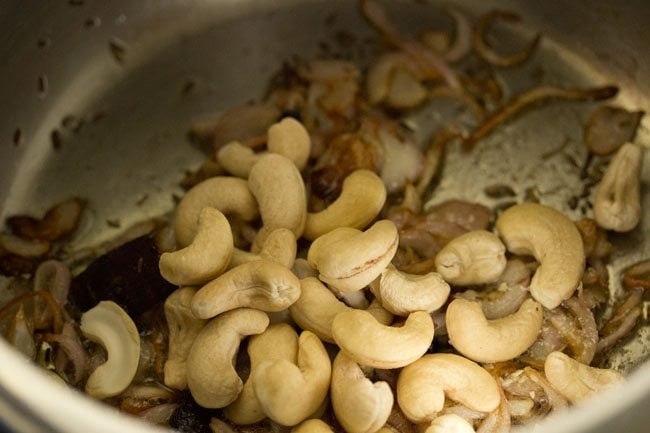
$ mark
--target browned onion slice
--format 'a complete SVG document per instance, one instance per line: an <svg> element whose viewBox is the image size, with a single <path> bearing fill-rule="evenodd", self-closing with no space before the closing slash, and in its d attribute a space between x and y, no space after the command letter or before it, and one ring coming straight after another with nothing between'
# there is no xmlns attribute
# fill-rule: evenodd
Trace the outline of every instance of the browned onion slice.
<svg viewBox="0 0 650 433"><path fill-rule="evenodd" d="M538 33L532 40L523 50L509 55L499 54L486 42L486 34L494 23L500 19L507 22L516 23L521 21L521 17L514 13L506 11L494 10L480 17L475 28L473 36L473 44L476 51L479 56L490 64L501 67L507 67L517 65L527 60L531 55L538 45L541 37Z"/></svg>

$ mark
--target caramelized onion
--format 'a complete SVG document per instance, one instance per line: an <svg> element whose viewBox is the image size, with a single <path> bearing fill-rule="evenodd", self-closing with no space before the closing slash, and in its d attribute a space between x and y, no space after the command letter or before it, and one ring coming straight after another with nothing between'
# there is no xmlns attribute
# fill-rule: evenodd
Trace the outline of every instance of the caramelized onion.
<svg viewBox="0 0 650 433"><path fill-rule="evenodd" d="M444 10L455 20L455 39L453 45L445 52L444 57L445 60L451 63L455 63L459 61L467 55L471 49L472 45L472 29L471 24L465 12L456 6L449 5Z"/></svg>
<svg viewBox="0 0 650 433"><path fill-rule="evenodd" d="M631 289L627 297L616 309L613 315L602 328L602 337L597 345L596 350L600 353L616 344L622 338L629 334L634 328L642 313L642 305L644 290L643 286L637 288Z"/></svg>
<svg viewBox="0 0 650 433"><path fill-rule="evenodd" d="M85 206L85 201L78 198L71 198L54 206L47 211L42 219L37 219L31 216L23 215L12 216L6 219L6 223L13 233L26 240L52 241L60 239L72 233L77 227L81 218L82 212Z"/></svg>
<svg viewBox="0 0 650 433"><path fill-rule="evenodd" d="M499 19L513 23L521 22L521 17L514 13L506 11L494 10L480 17L476 26L473 36L473 44L477 53L482 59L495 66L506 67L517 65L527 60L531 55L538 45L541 38L539 34L535 36L529 44L522 51L508 55L500 54L493 50L486 41L486 34L494 23Z"/></svg>

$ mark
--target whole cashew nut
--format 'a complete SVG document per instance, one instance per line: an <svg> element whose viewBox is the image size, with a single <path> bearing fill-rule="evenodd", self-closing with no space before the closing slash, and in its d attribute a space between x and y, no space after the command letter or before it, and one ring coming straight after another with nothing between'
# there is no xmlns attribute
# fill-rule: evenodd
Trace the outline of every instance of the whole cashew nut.
<svg viewBox="0 0 650 433"><path fill-rule="evenodd" d="M393 393L387 382L378 382L374 383L367 379L358 364L340 351L335 359L332 367L331 394L332 407L338 421L348 433L374 433L385 424L391 412L393 405Z"/></svg>
<svg viewBox="0 0 650 433"><path fill-rule="evenodd" d="M169 331L168 356L164 366L164 384L171 388L182 390L187 389L187 381L186 360L194 341L207 322L206 320L196 318L191 311L191 301L197 289L190 287L182 287L173 292L166 300L164 304L164 309Z"/></svg>
<svg viewBox="0 0 650 433"><path fill-rule="evenodd" d="M133 321L127 313L113 301L101 301L96 306L81 315L80 328L85 337L103 346L107 353L107 361L95 369L90 375L86 383L85 390L90 396L101 399L118 395L126 389L134 378L137 371L140 355L140 337L137 329Z"/></svg>
<svg viewBox="0 0 650 433"><path fill-rule="evenodd" d="M293 328L287 324L276 324L268 327L263 333L251 337L248 346L248 352L250 359L250 374L241 392L235 401L224 409L224 415L238 425L252 424L263 420L266 416L256 397L253 386L253 377L260 364L265 361L286 360L290 362L295 362L298 355L298 336Z"/></svg>
<svg viewBox="0 0 650 433"><path fill-rule="evenodd" d="M422 356L430 346L434 335L434 325L430 315L423 311L411 313L401 327L382 326L369 312L362 310L351 310L337 315L332 324L332 334L335 341L344 353L356 362L362 365L385 369L396 368L406 366Z"/></svg>
<svg viewBox="0 0 650 433"><path fill-rule="evenodd" d="M556 351L549 354L545 360L544 369L545 376L554 388L561 394L570 401L574 403L583 400L593 394L621 382L625 381L624 377L619 373L610 369L602 369L596 368L583 364L561 352Z"/></svg>
<svg viewBox="0 0 650 433"><path fill-rule="evenodd" d="M447 308L446 315L446 325L450 343L462 354L470 359L479 362L491 363L511 360L525 352L535 341L541 329L543 320L543 309L541 305L530 299L526 300L516 313L499 319L487 320L479 303L459 298L451 302Z"/></svg>
<svg viewBox="0 0 650 433"><path fill-rule="evenodd" d="M300 171L304 168L309 158L311 147L311 140L308 132L302 124L296 119L289 117L285 118L271 126L268 130L267 148L270 152L279 154L284 156L291 160Z"/></svg>
<svg viewBox="0 0 650 433"><path fill-rule="evenodd" d="M596 191L593 210L595 219L598 225L606 229L622 232L630 231L638 225L641 216L640 193L640 180L643 158L643 150L641 146L626 142L617 152L611 161Z"/></svg>
<svg viewBox="0 0 650 433"><path fill-rule="evenodd" d="M248 187L258 203L263 225L255 240L254 246L261 247L269 233L278 228L286 228L292 231L297 239L301 236L304 229L307 212L306 196L304 182L300 173L292 161L282 155L270 153L262 157L251 169L248 180Z"/></svg>
<svg viewBox="0 0 650 433"><path fill-rule="evenodd" d="M305 421L304 421L297 426L292 429L290 433L333 433L332 429L324 422L318 419L310 419Z"/></svg>
<svg viewBox="0 0 650 433"><path fill-rule="evenodd" d="M364 232L354 229L345 227L336 229L318 238L311 244L307 258L308 262L319 271L319 278L331 286L342 292L360 290L372 282L388 265L397 251L398 243L398 233L395 224L389 220L379 220Z"/></svg>
<svg viewBox="0 0 650 433"><path fill-rule="evenodd" d="M486 413L495 410L499 405L501 401L499 386L496 381L486 370L476 363L461 356L444 353L426 355L401 370L397 383L397 399L399 406L408 419L416 423L432 420L444 407L445 396L473 410Z"/></svg>
<svg viewBox="0 0 650 433"><path fill-rule="evenodd" d="M263 333L269 323L269 318L265 313L254 309L242 308L224 313L212 320L204 327L196 338L187 358L187 384L194 400L201 406L208 408L222 408L235 401L243 388L243 384L233 364L240 346L241 340L247 336Z"/></svg>
<svg viewBox="0 0 650 433"><path fill-rule="evenodd" d="M234 215L245 221L251 221L256 219L258 215L258 208L256 200L249 189L246 180L230 177L214 177L201 182L190 189L181 200L177 206L173 222L173 227L178 247L182 248L190 244L196 235L199 214L204 207L212 207L227 215Z"/></svg>
<svg viewBox="0 0 650 433"><path fill-rule="evenodd" d="M435 418L427 428L424 433L475 433L473 426L468 421L456 414L446 414Z"/></svg>
<svg viewBox="0 0 650 433"><path fill-rule="evenodd" d="M297 363L285 360L272 361L268 360L261 363L253 374L253 387L258 400L266 415L274 421L282 425L291 426L298 424L314 413L321 405L326 398L330 383L331 375L331 365L329 356L322 343L318 337L309 331L303 331L299 338Z"/></svg>
<svg viewBox="0 0 650 433"><path fill-rule="evenodd" d="M420 311L433 312L442 307L448 298L450 291L450 287L439 274L433 272L423 275L408 274L400 271L393 267L389 267L382 272L378 289L375 294L380 300L383 307L392 313L401 316L408 316L411 312Z"/></svg>
<svg viewBox="0 0 650 433"><path fill-rule="evenodd" d="M248 252L234 248L231 260L228 267L233 268L248 262L260 260L265 260L279 264L288 268L292 267L296 258L297 248L296 236L289 230L284 228L280 228L270 232L264 242L258 254Z"/></svg>
<svg viewBox="0 0 650 433"><path fill-rule="evenodd" d="M496 221L496 227L510 252L520 255L532 254L540 264L531 281L529 289L533 298L548 309L554 309L563 301L570 297L581 282L584 270L585 256L583 243L579 232L574 223L562 213L543 205L532 203L526 203L513 206L502 213Z"/></svg>
<svg viewBox="0 0 650 433"><path fill-rule="evenodd" d="M192 311L197 318L207 319L218 315L226 311L241 307L249 307L269 312L276 312L286 309L300 297L300 281L288 268L275 263L263 260L245 263L228 271L204 286L197 292L192 301Z"/></svg>
<svg viewBox="0 0 650 433"><path fill-rule="evenodd" d="M436 269L448 283L459 285L469 285L490 283L496 281L504 271L506 264L505 247L499 238L494 234L484 230L477 230L468 232L451 240L435 257Z"/></svg>
<svg viewBox="0 0 650 433"><path fill-rule="evenodd" d="M205 283L223 273L230 261L233 250L233 237L230 225L224 214L214 208L206 207L200 211L198 222L198 231L191 244L184 248L174 252L166 252L161 255L159 265L161 276L174 285L197 285Z"/></svg>
<svg viewBox="0 0 650 433"><path fill-rule="evenodd" d="M353 172L344 179L342 186L342 191L337 199L323 211L315 213L308 213L304 233L304 237L309 240L313 240L339 227L350 227L358 229L362 229L375 219L382 209L386 199L386 189L381 178L371 171L363 169Z"/></svg>
<svg viewBox="0 0 650 433"><path fill-rule="evenodd" d="M251 147L244 145L237 141L233 141L226 144L217 151L216 158L218 163L229 173L240 178L246 179L249 175L250 171L263 155L262 153L256 153Z"/></svg>

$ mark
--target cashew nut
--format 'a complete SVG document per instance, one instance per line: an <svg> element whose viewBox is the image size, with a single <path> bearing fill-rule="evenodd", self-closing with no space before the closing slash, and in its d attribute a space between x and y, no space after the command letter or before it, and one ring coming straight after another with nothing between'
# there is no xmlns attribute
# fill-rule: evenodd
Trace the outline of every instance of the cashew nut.
<svg viewBox="0 0 650 433"><path fill-rule="evenodd" d="M318 419L311 419L304 421L300 424L292 429L290 433L333 433L332 429L324 422Z"/></svg>
<svg viewBox="0 0 650 433"><path fill-rule="evenodd" d="M332 368L331 391L331 401L336 418L347 433L374 433L385 424L391 412L393 405L393 393L387 382L378 382L374 383L367 379L358 364L340 351L334 361Z"/></svg>
<svg viewBox="0 0 650 433"><path fill-rule="evenodd" d="M220 275L229 264L233 250L233 237L229 222L221 212L213 208L207 207L202 209L199 215L197 233L189 246L174 252L166 252L161 255L159 265L161 276L174 285L195 285L202 284Z"/></svg>
<svg viewBox="0 0 650 433"><path fill-rule="evenodd" d="M570 297L581 282L584 269L585 257L583 242L579 232L574 223L562 213L543 205L532 203L526 203L513 206L502 213L496 221L496 227L510 252L520 255L532 254L540 264L531 281L529 289L533 298L549 309L554 309L563 301Z"/></svg>
<svg viewBox="0 0 650 433"><path fill-rule="evenodd" d="M261 363L253 373L253 387L258 400L266 415L274 421L282 425L291 426L298 424L314 413L321 405L326 398L329 387L331 375L331 366L330 359L325 348L319 338L309 331L303 331L299 337L297 363L286 360L268 360Z"/></svg>
<svg viewBox="0 0 650 433"><path fill-rule="evenodd" d="M292 267L292 270L297 277L302 280L309 277L313 277L318 278L318 274L317 270L310 265L306 259L302 258L296 258Z"/></svg>
<svg viewBox="0 0 650 433"><path fill-rule="evenodd" d="M459 285L469 285L489 283L496 281L503 272L506 266L505 247L499 238L494 234L484 230L477 230L468 232L451 240L435 257L436 269L448 283Z"/></svg>
<svg viewBox="0 0 650 433"><path fill-rule="evenodd" d="M233 365L242 339L250 335L260 334L267 328L269 321L268 316L263 312L254 309L242 308L226 312L210 321L200 332L196 338L187 358L187 381L188 387L195 401L200 405L207 408L222 408L233 402L238 396L243 388L243 384Z"/></svg>
<svg viewBox="0 0 650 433"><path fill-rule="evenodd" d="M463 355L475 361L480 362L492 363L510 360L522 354L534 343L541 329L543 320L543 309L541 305L530 299L526 300L516 313L494 320L487 320L479 303L458 298L451 302L447 308L446 315L446 325L450 343Z"/></svg>
<svg viewBox="0 0 650 433"><path fill-rule="evenodd" d="M342 186L342 190L339 196L331 205L321 212L307 214L304 237L309 240L313 240L339 227L350 227L358 229L362 229L375 219L383 207L386 199L386 189L381 178L371 171L363 169L353 172L344 179Z"/></svg>
<svg viewBox="0 0 650 433"><path fill-rule="evenodd" d="M251 147L244 145L237 141L233 141L226 144L217 151L216 158L218 163L229 173L240 178L246 179L255 163L259 161L263 154L255 152Z"/></svg>
<svg viewBox="0 0 650 433"><path fill-rule="evenodd" d="M85 337L103 346L107 353L107 361L95 369L90 375L86 383L85 390L91 396L101 399L118 395L127 388L135 376L138 366L140 354L140 337L134 322L124 310L112 301L101 301L94 307L81 315L80 329Z"/></svg>
<svg viewBox="0 0 650 433"><path fill-rule="evenodd" d="M296 255L297 249L296 236L289 230L284 228L280 228L270 232L264 242L258 254L248 252L235 248L230 261L229 267L233 268L248 262L260 260L265 260L279 264L288 268L292 268Z"/></svg>
<svg viewBox="0 0 650 433"><path fill-rule="evenodd" d="M394 314L401 316L406 316L415 311L422 311L433 312L443 306L449 296L450 288L440 275L433 272L423 275L410 274L402 272L391 266L382 272L378 289L375 294L379 299L384 308Z"/></svg>
<svg viewBox="0 0 650 433"><path fill-rule="evenodd" d="M311 244L307 258L308 262L318 270L320 279L342 292L359 290L371 283L388 265L397 251L398 243L398 233L395 224L389 220L379 220L364 232L355 229L344 227L336 229L318 238Z"/></svg>
<svg viewBox="0 0 650 433"><path fill-rule="evenodd" d="M228 271L204 286L197 292L192 301L192 311L197 318L207 319L218 315L226 311L241 307L249 307L270 312L276 312L286 309L300 297L300 281L287 267L265 260L245 263Z"/></svg>
<svg viewBox="0 0 650 433"><path fill-rule="evenodd" d="M263 225L255 240L254 246L261 247L269 233L278 228L286 228L292 231L297 239L301 236L304 229L307 212L306 194L303 180L299 171L291 160L281 155L270 153L262 157L251 169L248 180L248 187L258 203Z"/></svg>
<svg viewBox="0 0 650 433"><path fill-rule="evenodd" d="M182 390L187 388L187 378L186 363L187 357L194 341L207 322L194 316L190 309L193 296L196 292L196 288L188 287L183 287L170 294L163 305L169 331L168 355L164 367L164 384L172 388Z"/></svg>
<svg viewBox="0 0 650 433"><path fill-rule="evenodd" d="M289 117L285 118L271 126L268 130L267 147L270 152L279 154L284 156L291 160L300 171L304 168L309 158L311 147L311 140L308 132L302 124L296 119Z"/></svg>
<svg viewBox="0 0 650 433"><path fill-rule="evenodd" d="M621 374L611 369L602 369L596 368L583 364L561 352L556 351L549 354L546 359L544 366L544 372L546 377L553 387L561 394L570 401L574 403L582 400L597 392L601 391L625 380Z"/></svg>
<svg viewBox="0 0 650 433"><path fill-rule="evenodd" d="M399 406L408 419L417 423L434 419L437 413L443 409L445 396L473 410L481 412L491 412L499 406L501 399L499 387L496 381L486 370L476 363L459 355L443 353L437 353L424 356L406 367L400 372L397 384L397 399Z"/></svg>
<svg viewBox="0 0 650 433"><path fill-rule="evenodd" d="M595 219L598 225L606 229L622 232L630 231L638 225L641 216L640 193L640 180L643 158L643 150L641 146L630 143L626 143L620 148L612 159L596 191L593 210Z"/></svg>
<svg viewBox="0 0 650 433"><path fill-rule="evenodd" d="M366 309L369 307L369 303L366 297L364 288L359 290L348 292L343 292L335 291L336 296L340 299L347 305L353 308L360 309Z"/></svg>
<svg viewBox="0 0 650 433"><path fill-rule="evenodd" d="M188 191L178 204L174 218L173 225L177 244L181 248L190 244L195 236L197 228L199 214L204 207L212 207L227 215L233 214L245 221L251 221L257 218L258 214L257 202L249 189L246 180L230 177L212 177L196 185Z"/></svg>
<svg viewBox="0 0 650 433"><path fill-rule="evenodd" d="M475 433L473 426L468 421L456 414L446 414L435 418L427 428L424 433Z"/></svg>
<svg viewBox="0 0 650 433"><path fill-rule="evenodd" d="M238 425L252 424L263 420L266 416L256 397L253 386L253 377L259 365L266 360L275 361L283 359L294 363L298 355L298 337L292 326L285 324L270 325L264 332L251 338L248 345L248 352L250 359L250 373L248 379L244 384L242 391L234 402L224 409L224 415Z"/></svg>
<svg viewBox="0 0 650 433"><path fill-rule="evenodd" d="M375 298L370 304L366 310L369 314L370 313L380 324L388 326L392 324L394 317L394 315L384 308L379 300Z"/></svg>
<svg viewBox="0 0 650 433"><path fill-rule="evenodd" d="M411 313L401 327L394 327L382 325L369 313L363 310L352 310L337 314L332 323L332 334L335 341L344 353L361 365L385 369L404 367L422 356L428 349L433 339L434 333L434 327L433 322L429 314L423 311Z"/></svg>

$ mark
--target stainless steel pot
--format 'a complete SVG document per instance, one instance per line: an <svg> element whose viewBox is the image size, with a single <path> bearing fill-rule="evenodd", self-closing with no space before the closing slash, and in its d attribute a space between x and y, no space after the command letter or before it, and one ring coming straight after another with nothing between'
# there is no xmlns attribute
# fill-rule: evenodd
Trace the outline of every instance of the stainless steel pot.
<svg viewBox="0 0 650 433"><path fill-rule="evenodd" d="M74 242L78 249L108 239L130 224L169 211L173 205L172 195L184 170L201 162L201 150L187 145L184 135L193 116L216 111L262 96L269 76L295 54L309 59L323 53L325 41L330 51L366 62L374 51L365 41L375 35L359 15L357 2L342 0L185 0L100 1L88 0L49 2L23 0L4 2L0 7L1 94L5 105L0 124L0 219L14 212L36 212L71 195L89 197L91 213ZM520 74L505 71L512 91L529 84L542 72L547 80L581 85L615 83L622 88L617 101L630 108L650 110L650 41L645 30L650 18L650 6L643 0L626 1L550 0L543 2L465 0L464 7L476 15L494 7L520 12L530 29L540 30L545 37L540 52ZM487 179L502 179L504 172L526 173L526 177L508 178L523 187L528 183L559 192L545 198L552 204L565 208L563 191L579 182L574 167L555 161L552 168L539 166L539 153L564 142L572 155L583 158L581 128L588 111L574 104L563 105L531 113L484 142L478 159L450 157L442 177L454 181L440 184L433 201L453 196L482 201L481 191L462 174L474 169ZM16 355L4 342L0 342L0 423L21 432L52 431L151 431L151 429L56 384ZM640 365L648 355L650 333L647 326L641 329L635 339L612 356L612 366L631 373L629 383L574 409L546 420L532 431L547 432L645 432L650 418L650 365ZM646 211L642 226L629 235L614 238L618 251L610 264L614 291L619 271L640 258L650 258L649 159L646 151L643 202ZM396 20L406 29L451 25L434 5L406 0L388 3ZM644 120L637 141L648 145L650 121ZM529 30L508 33L514 40L530 36Z"/></svg>

